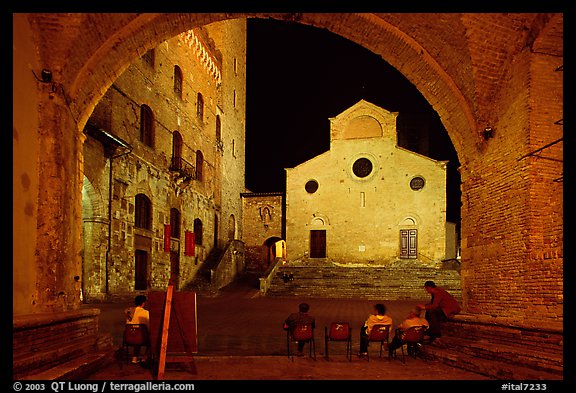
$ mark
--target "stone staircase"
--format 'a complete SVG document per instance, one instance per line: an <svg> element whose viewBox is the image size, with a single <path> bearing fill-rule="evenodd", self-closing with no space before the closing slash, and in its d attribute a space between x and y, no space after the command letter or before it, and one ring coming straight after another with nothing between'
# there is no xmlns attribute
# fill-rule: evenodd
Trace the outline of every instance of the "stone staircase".
<svg viewBox="0 0 576 393"><path fill-rule="evenodd" d="M98 318L100 311L96 309L86 309L55 313L37 314L13 317L13 378L21 380L60 380L81 379L114 360L115 351L111 335L98 333Z"/></svg>
<svg viewBox="0 0 576 393"><path fill-rule="evenodd" d="M558 380L563 378L563 330L561 322L554 325L546 325L539 321L531 326L524 326L483 316L468 314L459 314L444 325L440 344L426 345L425 350L428 357L441 361L451 366L482 374L494 379L517 380Z"/></svg>
<svg viewBox="0 0 576 393"><path fill-rule="evenodd" d="M443 268L425 264L419 261L409 260L400 260L386 266L378 265L356 264L350 265L336 264L326 260L310 260L290 263L276 268L266 292L267 296L327 297L399 300L419 300L428 297L423 288L424 281L430 280L449 291L456 299L461 300L460 276L457 270ZM287 276L294 278L290 281L283 278Z"/></svg>

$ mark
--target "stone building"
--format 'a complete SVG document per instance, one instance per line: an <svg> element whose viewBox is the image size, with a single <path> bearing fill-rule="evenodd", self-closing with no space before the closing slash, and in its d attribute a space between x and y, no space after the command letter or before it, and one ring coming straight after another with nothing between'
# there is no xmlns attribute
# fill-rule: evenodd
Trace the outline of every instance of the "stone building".
<svg viewBox="0 0 576 393"><path fill-rule="evenodd" d="M425 263L439 266L446 255L446 161L437 161L397 146L396 114L362 100L331 120L331 139L330 150L293 168L286 169L286 240L289 261L311 258L325 258L338 263L369 263L387 265L398 259L417 259Z"/></svg>
<svg viewBox="0 0 576 393"><path fill-rule="evenodd" d="M252 271L263 273L279 258L286 261L285 220L285 200L284 193L260 193L246 192L241 194L243 203L243 240L245 244L245 251L246 269Z"/></svg>
<svg viewBox="0 0 576 393"><path fill-rule="evenodd" d="M561 4L542 4L526 13L419 13L344 13L317 12L301 13L208 13L46 13L30 11L12 14L13 130L13 264L12 285L14 374L34 376L38 367L63 366L66 360L97 354L102 343L98 327L98 310L82 307L83 217L107 218L104 201L89 205L98 212L83 211L91 188L107 190L106 186L85 183L84 130L99 101L130 64L175 35L226 20L244 23L247 18L270 18L301 23L338 34L372 51L402 73L421 93L438 114L452 142L461 166L461 253L462 313L453 323L443 360L465 368L482 371L498 379L562 378L564 342L563 185L563 56L565 13ZM222 97L222 190L231 190L236 162L231 159L241 147L230 133L242 120L245 80L234 80L233 63L226 62L224 51L222 77L237 86ZM180 209L184 231L192 229L190 220L202 218L206 242L212 237L214 219L211 203L202 217L196 215L201 209L184 208L175 196L157 196L154 190L134 185L133 189L160 204L153 211L152 249L161 246L162 230L171 208ZM130 206L136 199L118 184L118 208L117 236L129 236ZM219 225L233 221L239 231L241 219L231 216L240 210L239 190L221 195ZM157 174L144 145L141 159L155 182L171 180L169 176ZM212 150L183 134L183 139L189 146L189 157L199 149L209 157ZM176 116L162 121L169 126L166 134L178 130ZM169 279L168 255L163 253L164 280ZM171 154L171 142L163 146L166 164ZM127 131L119 136L133 148ZM195 201L210 197L199 190ZM242 35L221 33L231 41ZM97 260L102 262L101 250L95 250ZM101 293L101 279L93 292ZM112 166L127 159L114 159ZM230 232L220 229L219 237ZM174 74L173 62L167 72ZM215 119L205 126L215 127Z"/></svg>
<svg viewBox="0 0 576 393"><path fill-rule="evenodd" d="M165 288L170 281L178 288L183 288L194 279L201 266L210 258L218 258L232 240L241 238L242 208L239 195L244 189L244 107L246 40L245 21L228 21L186 31L147 51L118 77L96 106L85 128L83 204L83 266L82 289L86 301L108 299L112 296L133 297L134 292Z"/></svg>

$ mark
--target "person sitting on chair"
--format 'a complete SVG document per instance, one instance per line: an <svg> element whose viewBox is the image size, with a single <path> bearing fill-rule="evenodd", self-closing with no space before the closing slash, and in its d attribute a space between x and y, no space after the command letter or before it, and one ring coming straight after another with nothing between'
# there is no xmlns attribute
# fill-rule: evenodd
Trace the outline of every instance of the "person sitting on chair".
<svg viewBox="0 0 576 393"><path fill-rule="evenodd" d="M403 345L404 341L405 332L411 327L418 326L424 326L427 328L429 327L429 323L426 319L421 317L421 309L418 305L414 309L409 312L406 318L398 327L395 332L395 335L391 342L389 346L389 354L391 358L395 350L399 348Z"/></svg>
<svg viewBox="0 0 576 393"><path fill-rule="evenodd" d="M290 314L284 322L283 329L286 330L290 329L290 331L298 324L308 323L312 323L312 328L315 328L315 318L307 313L310 308L309 304L305 303L299 303L299 312ZM303 349L305 342L303 341L298 341L297 346L297 356L303 356Z"/></svg>
<svg viewBox="0 0 576 393"><path fill-rule="evenodd" d="M366 356L368 353L368 338L372 329L374 325L379 324L385 324L390 325L390 331L392 328L392 318L386 314L386 308L383 304L379 303L374 305L374 310L373 314L369 315L364 324L360 330L360 351L359 356Z"/></svg>
<svg viewBox="0 0 576 393"><path fill-rule="evenodd" d="M149 332L150 328L149 311L144 308L147 299L145 295L139 295L135 297L134 307L130 307L125 310L126 321L124 322L127 324L144 324ZM146 360L140 358L140 347L135 345L134 350L134 355L132 359L132 363L138 363Z"/></svg>

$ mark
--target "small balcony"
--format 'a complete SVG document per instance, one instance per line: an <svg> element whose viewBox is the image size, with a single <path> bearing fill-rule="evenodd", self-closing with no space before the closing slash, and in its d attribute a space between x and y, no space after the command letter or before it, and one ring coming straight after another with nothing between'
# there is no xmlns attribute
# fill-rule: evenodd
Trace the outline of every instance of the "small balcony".
<svg viewBox="0 0 576 393"><path fill-rule="evenodd" d="M171 163L168 170L179 173L182 176L190 180L196 179L196 170L194 166L185 160L181 157L176 157L172 156Z"/></svg>

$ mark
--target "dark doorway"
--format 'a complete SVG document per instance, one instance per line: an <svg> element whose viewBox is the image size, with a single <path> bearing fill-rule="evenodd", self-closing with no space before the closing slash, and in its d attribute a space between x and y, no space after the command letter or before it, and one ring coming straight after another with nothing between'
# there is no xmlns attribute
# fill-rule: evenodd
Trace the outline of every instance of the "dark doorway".
<svg viewBox="0 0 576 393"><path fill-rule="evenodd" d="M179 273L179 252L177 251L170 251L170 282L174 287L174 289L178 289Z"/></svg>
<svg viewBox="0 0 576 393"><path fill-rule="evenodd" d="M135 290L147 290L147 278L148 274L147 263L147 252L143 250L138 250L138 248L135 252Z"/></svg>
<svg viewBox="0 0 576 393"><path fill-rule="evenodd" d="M326 230L310 230L310 258L326 258Z"/></svg>

